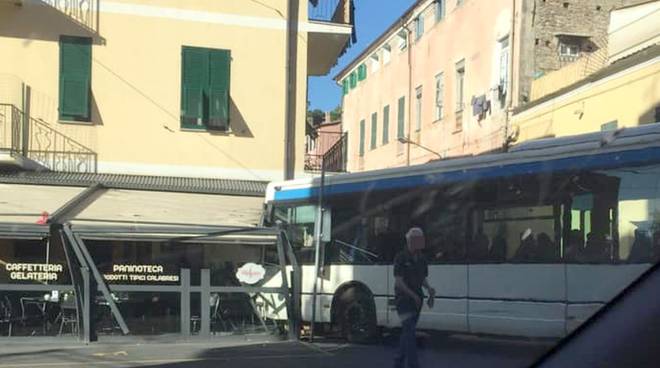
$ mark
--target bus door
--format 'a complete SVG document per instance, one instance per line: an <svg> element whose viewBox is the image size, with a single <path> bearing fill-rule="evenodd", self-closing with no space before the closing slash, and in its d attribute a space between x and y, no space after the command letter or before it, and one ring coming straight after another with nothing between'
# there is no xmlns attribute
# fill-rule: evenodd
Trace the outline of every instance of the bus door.
<svg viewBox="0 0 660 368"><path fill-rule="evenodd" d="M653 225L653 203L657 197L658 179L657 173L646 173L644 169L614 171L610 173L584 173L574 176L570 209L566 220L569 230L565 257L567 265L567 297L568 301L566 329L568 333L575 329L628 285L650 266L649 254L651 249Z"/></svg>

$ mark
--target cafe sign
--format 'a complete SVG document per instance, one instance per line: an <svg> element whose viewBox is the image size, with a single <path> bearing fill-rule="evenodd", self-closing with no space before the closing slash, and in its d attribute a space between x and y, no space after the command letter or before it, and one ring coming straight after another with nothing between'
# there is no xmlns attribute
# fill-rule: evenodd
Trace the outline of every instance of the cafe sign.
<svg viewBox="0 0 660 368"><path fill-rule="evenodd" d="M60 264L23 263L5 263L5 269L9 274L9 278L13 280L40 281L56 281L64 270L64 266Z"/></svg>
<svg viewBox="0 0 660 368"><path fill-rule="evenodd" d="M115 264L112 268L112 273L104 274L105 281L118 281L141 282L179 282L179 275L173 274L165 274L163 266L154 264L138 265L131 265Z"/></svg>
<svg viewBox="0 0 660 368"><path fill-rule="evenodd" d="M266 271L264 267L260 265L253 263L246 263L238 269L236 275L237 279L241 282L249 285L253 285L259 282L265 277Z"/></svg>

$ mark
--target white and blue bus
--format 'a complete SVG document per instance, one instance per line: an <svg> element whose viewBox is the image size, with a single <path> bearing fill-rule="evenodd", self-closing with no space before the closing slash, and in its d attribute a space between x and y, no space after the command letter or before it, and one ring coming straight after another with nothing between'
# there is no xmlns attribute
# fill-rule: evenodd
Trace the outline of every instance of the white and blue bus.
<svg viewBox="0 0 660 368"><path fill-rule="evenodd" d="M396 327L399 323L394 306L393 256L404 247L404 234L410 226L419 226L426 232L430 282L437 290L434 309L424 306L419 323L421 329L466 333L559 338L576 328L660 258L660 126L653 125L612 132L526 142L512 148L508 152L432 162L415 166L329 176L324 185L325 233L321 249L322 271L319 275L316 323L334 323L351 339L360 341L379 327ZM302 268L302 319L310 322L314 276L314 238L320 180L315 178L269 184L266 200L266 223L284 225Z"/></svg>

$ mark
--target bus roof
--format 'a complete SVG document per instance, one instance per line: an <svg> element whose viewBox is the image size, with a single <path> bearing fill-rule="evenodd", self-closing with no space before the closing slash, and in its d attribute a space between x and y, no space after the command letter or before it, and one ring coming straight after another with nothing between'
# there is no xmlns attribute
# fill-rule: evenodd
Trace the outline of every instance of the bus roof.
<svg viewBox="0 0 660 368"><path fill-rule="evenodd" d="M548 172L614 168L628 165L637 166L656 162L660 162L660 124L653 124L644 126L558 138L539 139L518 144L505 153L487 154L454 159L432 161L425 164L403 167L327 176L323 194L330 196L340 194L373 190L400 189L426 185L476 180L483 178L504 177ZM267 190L266 201L306 201L318 196L320 177L270 183Z"/></svg>

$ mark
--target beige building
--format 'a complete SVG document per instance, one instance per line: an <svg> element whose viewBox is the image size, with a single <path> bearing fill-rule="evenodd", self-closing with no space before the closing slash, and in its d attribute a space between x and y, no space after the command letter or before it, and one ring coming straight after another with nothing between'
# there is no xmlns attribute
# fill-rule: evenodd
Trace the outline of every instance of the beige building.
<svg viewBox="0 0 660 368"><path fill-rule="evenodd" d="M257 2L225 0L17 0L0 2L0 103L0 162L23 168L159 176L236 179L266 181L290 178L303 174L307 76L326 74L349 44L353 29L350 25L352 2L348 0L266 0Z"/></svg>
<svg viewBox="0 0 660 368"><path fill-rule="evenodd" d="M611 13L607 59L607 64L603 68L584 74L585 58L581 58L559 70L555 71L533 81L531 87L533 101L515 111L512 120L512 127L519 142L540 138L565 136L605 130L614 130L622 128L660 122L660 0L638 5L620 8Z"/></svg>

